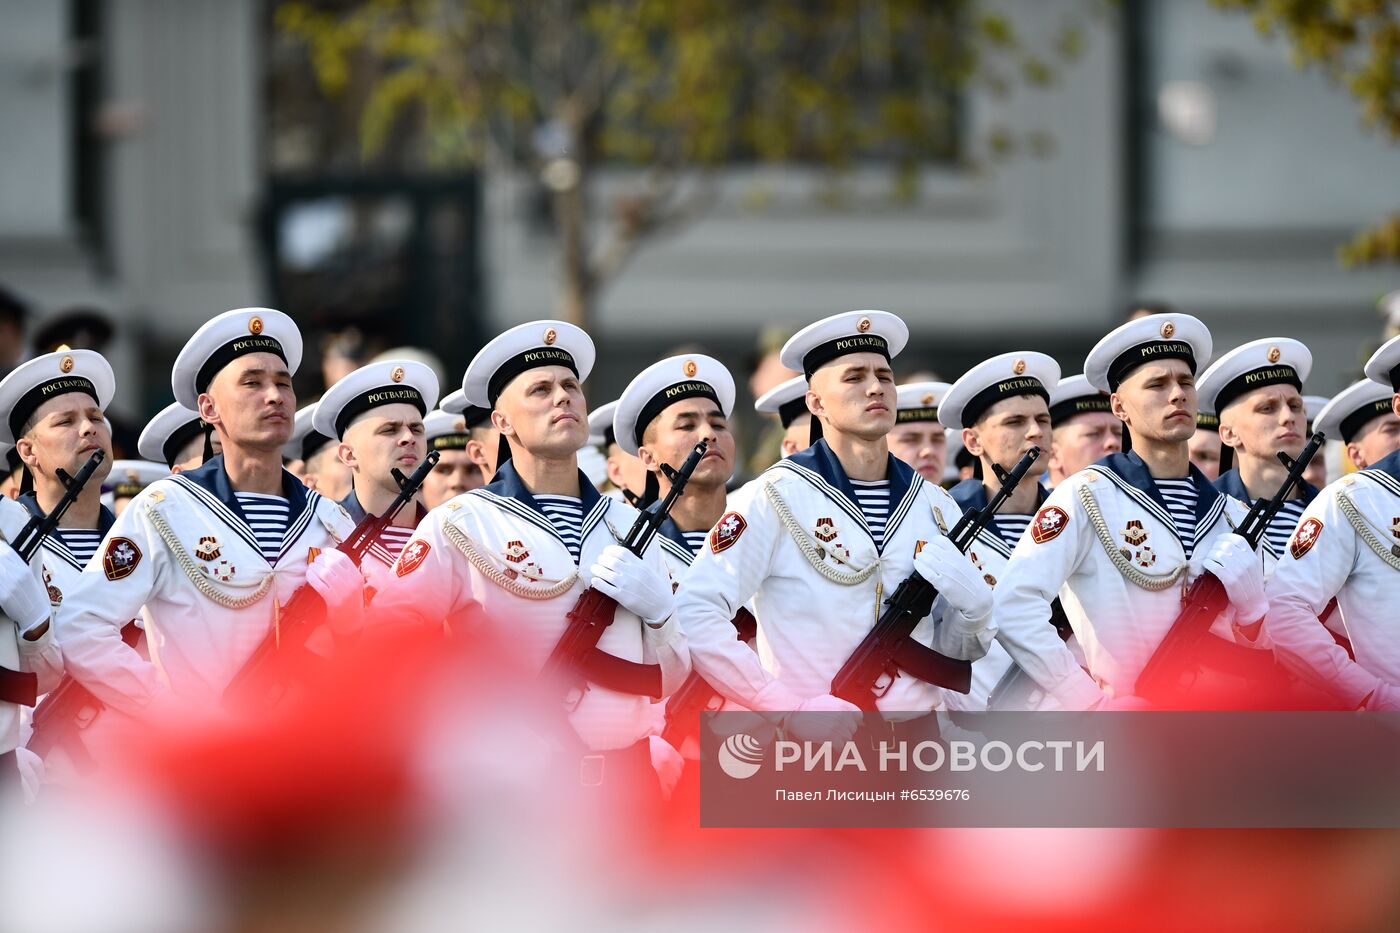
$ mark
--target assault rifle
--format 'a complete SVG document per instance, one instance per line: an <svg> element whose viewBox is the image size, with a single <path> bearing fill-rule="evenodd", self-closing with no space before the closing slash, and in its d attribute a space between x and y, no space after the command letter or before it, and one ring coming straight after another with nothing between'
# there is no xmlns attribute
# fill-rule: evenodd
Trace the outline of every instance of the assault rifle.
<svg viewBox="0 0 1400 933"><path fill-rule="evenodd" d="M1184 606L1138 677L1134 693L1146 699L1165 699L1194 680L1204 655L1217 656L1228 653L1238 665L1246 665L1262 673L1261 668L1273 667L1268 653L1235 646L1221 640L1219 646L1208 646L1209 630L1218 616L1229 605L1229 597L1221 581L1213 574L1205 571L1190 585L1183 598ZM1315 432L1296 460L1279 451L1277 457L1289 469L1285 479L1272 498L1256 500L1234 533L1244 538L1253 549L1257 549L1269 525L1302 477L1309 463L1325 441L1324 434ZM1260 654L1257 662L1251 655Z"/></svg>
<svg viewBox="0 0 1400 933"><path fill-rule="evenodd" d="M616 600L589 586L567 614L565 630L546 660L542 672L545 678L561 685L565 706L572 711L581 702L588 680L624 692L659 697L661 690L659 672L652 666L632 663L595 649L606 628L612 624L617 606ZM697 444L678 471L664 463L660 467L672 484L667 495L641 511L622 543L623 547L640 558L657 533L707 451L707 441Z"/></svg>
<svg viewBox="0 0 1400 933"><path fill-rule="evenodd" d="M877 700L888 692L900 669L920 679L966 694L971 689L971 661L947 657L915 641L911 636L914 629L930 612L938 594L934 586L915 572L902 582L885 602L886 607L872 629L837 673L832 682L831 693L867 712L875 712ZM1040 454L1040 447L1031 447L1009 473L994 465L1001 487L985 506L965 512L948 536L955 547L964 553L1023 479Z"/></svg>
<svg viewBox="0 0 1400 933"><path fill-rule="evenodd" d="M308 639L326 620L326 603L309 583L303 583L279 610L278 621L230 682L223 695L226 705L237 707L260 701L272 707L282 698L292 681L286 660L304 647ZM439 451L431 451L407 479L396 467L391 472L400 490L390 505L381 515L366 515L337 548L359 566L370 546L392 522L399 512L412 502L440 458Z"/></svg>

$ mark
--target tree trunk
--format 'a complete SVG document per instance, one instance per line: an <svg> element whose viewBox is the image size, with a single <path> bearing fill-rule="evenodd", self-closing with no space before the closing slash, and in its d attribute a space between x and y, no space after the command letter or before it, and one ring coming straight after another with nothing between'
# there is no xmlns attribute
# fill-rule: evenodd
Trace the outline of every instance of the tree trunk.
<svg viewBox="0 0 1400 933"><path fill-rule="evenodd" d="M577 168L572 184L554 189L552 203L560 251L558 292L556 301L559 318L589 330L596 288L590 265L588 235L588 199L586 193L587 168L582 119L575 106L565 106L562 121L567 128L571 142L566 153Z"/></svg>

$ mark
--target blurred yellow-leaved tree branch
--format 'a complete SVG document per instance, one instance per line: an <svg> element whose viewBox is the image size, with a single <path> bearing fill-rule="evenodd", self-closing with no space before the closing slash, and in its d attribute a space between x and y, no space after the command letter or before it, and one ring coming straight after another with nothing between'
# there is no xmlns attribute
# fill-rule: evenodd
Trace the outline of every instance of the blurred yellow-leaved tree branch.
<svg viewBox="0 0 1400 933"><path fill-rule="evenodd" d="M277 41L306 55L323 96L354 111L363 163L411 145L415 161L431 168L527 169L547 191L559 255L558 309L560 316L587 326L600 293L647 241L692 221L714 201L715 168L734 163L802 163L839 173L869 159L890 166L895 194L912 198L923 165L1049 152L1054 140L1046 129L992 125L981 140L969 140L961 108L964 90L974 86L996 96L1052 86L1086 46L1089 28L1113 15L1113 0L1074 0L1049 35L1022 36L1003 5L967 0L682 0L283 0L273 8ZM629 166L623 186L611 185L606 205L595 194L600 167Z"/></svg>
<svg viewBox="0 0 1400 933"><path fill-rule="evenodd" d="M1271 38L1281 37L1289 44L1295 64L1300 68L1318 67L1356 99L1364 125L1394 142L1400 141L1400 4L1392 0L1213 0L1216 6L1228 11L1249 13L1259 33ZM1338 247L1339 258L1347 266L1400 261L1400 213L1396 213L1370 228L1357 233L1349 242Z"/></svg>

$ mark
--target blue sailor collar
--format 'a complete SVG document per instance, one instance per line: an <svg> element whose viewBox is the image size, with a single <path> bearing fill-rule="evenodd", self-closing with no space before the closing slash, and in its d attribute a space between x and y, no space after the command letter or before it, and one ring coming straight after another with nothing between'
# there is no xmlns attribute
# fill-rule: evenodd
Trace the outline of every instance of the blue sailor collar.
<svg viewBox="0 0 1400 933"><path fill-rule="evenodd" d="M773 468L791 470L803 476L850 515L869 536L869 530L850 481L841 463L824 438L805 450L778 462ZM892 455L887 455L886 477L890 483L890 514L884 537L886 544L891 540L898 525L906 514L924 480L912 468Z"/></svg>
<svg viewBox="0 0 1400 933"><path fill-rule="evenodd" d="M673 519L669 515L660 526L657 544L670 554L687 565L693 563L697 553Z"/></svg>
<svg viewBox="0 0 1400 933"><path fill-rule="evenodd" d="M984 509L988 502L985 483L980 479L970 478L960 482L948 491L964 514L972 509ZM1017 541L1002 537L999 526L993 521L988 523L984 533L992 535L1004 543L1014 547ZM1049 496L1049 491L1037 482L1037 496L1034 509L1039 510Z"/></svg>
<svg viewBox="0 0 1400 933"><path fill-rule="evenodd" d="M221 453L198 468L173 475L171 479L188 490L217 517L238 534L255 550L263 553L233 490L225 466L224 457ZM281 475L283 497L287 499L289 507L287 527L277 559L268 563L274 564L284 556L292 544L305 530L314 515L316 503L324 497L306 488L293 474L283 468Z"/></svg>
<svg viewBox="0 0 1400 933"><path fill-rule="evenodd" d="M540 507L515 470L513 462L508 460L499 466L491 483L473 490L467 494L486 499L501 508L529 521L554 536L562 546L567 547L550 520ZM585 540L591 531L602 519L609 507L610 499L601 495L580 469L578 479L583 518L580 540Z"/></svg>
<svg viewBox="0 0 1400 933"><path fill-rule="evenodd" d="M1163 497L1145 463L1135 451L1124 453L1113 453L1087 468L1107 477L1130 497L1146 508L1180 540L1179 532ZM1181 541L1185 553L1190 554L1223 513L1229 499L1212 484L1195 465L1190 464L1189 475L1197 494L1194 537L1192 542Z"/></svg>
<svg viewBox="0 0 1400 933"><path fill-rule="evenodd" d="M75 568L82 570L83 564L72 553L62 539L59 533L47 535L42 545L45 550L57 556ZM106 505L100 505L97 529L104 539L114 523L116 516ZM37 494L31 491L19 497L17 501L29 511L31 515L41 518L46 516L37 500Z"/></svg>
<svg viewBox="0 0 1400 933"><path fill-rule="evenodd" d="M224 456L219 454L198 468L175 474L175 478L194 484L212 495L246 521L234 492L224 464ZM288 500L290 515L295 516L305 509L307 503L315 494L308 491L304 484L288 471L283 468L282 477L283 496Z"/></svg>
<svg viewBox="0 0 1400 933"><path fill-rule="evenodd" d="M347 496L338 503L347 513L353 523L357 525L367 517L368 513L361 504L352 486L351 490ZM415 524L420 522L428 514L421 502L415 502Z"/></svg>
<svg viewBox="0 0 1400 933"><path fill-rule="evenodd" d="M672 517L668 515L660 527L659 531L660 535L665 537L672 541L685 547L689 551L689 545L684 534L679 528Z"/></svg>
<svg viewBox="0 0 1400 933"><path fill-rule="evenodd" d="M1249 506L1253 505L1254 499L1249 494L1240 476L1238 468L1226 472L1217 479L1214 484L1219 491L1240 501ZM1305 481L1300 479L1298 486L1300 497L1305 505L1311 504L1319 493L1318 489Z"/></svg>
<svg viewBox="0 0 1400 933"><path fill-rule="evenodd" d="M37 500L37 494L31 491L20 496L17 500L23 506L35 517L43 518L46 514L42 509ZM113 525L116 519L114 512L105 505L100 505L97 529L104 537Z"/></svg>
<svg viewBox="0 0 1400 933"><path fill-rule="evenodd" d="M1395 495L1400 496L1400 449L1362 471L1390 490Z"/></svg>
<svg viewBox="0 0 1400 933"><path fill-rule="evenodd" d="M338 503L347 513L354 524L358 526L369 515L360 502L352 486L350 493ZM368 543L366 550L387 566L393 566L397 560L399 555L390 551L380 540L375 540ZM415 524L422 521L427 513L421 503L415 503Z"/></svg>
<svg viewBox="0 0 1400 933"><path fill-rule="evenodd" d="M1146 464L1135 451L1111 454L1100 460L1095 465L1110 472L1127 484L1149 496L1167 515L1171 514ZM1222 494L1194 464L1189 464L1189 474L1197 493L1196 516L1198 524L1210 511Z"/></svg>

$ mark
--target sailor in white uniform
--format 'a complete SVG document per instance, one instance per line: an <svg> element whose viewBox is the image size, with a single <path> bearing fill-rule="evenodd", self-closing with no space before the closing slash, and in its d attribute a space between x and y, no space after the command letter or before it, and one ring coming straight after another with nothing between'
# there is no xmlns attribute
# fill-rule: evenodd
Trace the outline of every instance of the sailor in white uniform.
<svg viewBox="0 0 1400 933"><path fill-rule="evenodd" d="M112 511L101 503L102 486L113 468L111 434L103 413L115 393L115 380L110 366L101 355L87 349L49 353L23 364L0 383L0 409L12 424L29 488L18 499L33 515L47 515L67 491L56 470L75 474L96 450L106 455L81 494L64 515L58 528L42 545L45 583L56 611L116 519ZM51 386L56 378L71 380L71 385Z"/></svg>
<svg viewBox="0 0 1400 933"><path fill-rule="evenodd" d="M1009 472L1032 447L1040 448L1041 454L996 514L967 550L967 556L993 588L1005 576L1010 555L1048 494L1038 481L1046 473L1051 433L1051 418L1048 405L1050 388L1059 382L1061 368L1053 358L1031 350L1000 354L973 367L950 387L938 412L941 424L960 433L965 449L976 457L974 478L961 481L949 491L962 511L984 508L1002 486L995 467ZM972 690L967 694L949 696L949 708L968 711L986 711L989 695L1013 663L1003 646L993 642L985 657L973 664Z"/></svg>
<svg viewBox="0 0 1400 933"><path fill-rule="evenodd" d="M620 498L631 504L645 503L645 493L647 485L647 469L635 454L625 451L619 443L614 431L614 415L618 406L618 401L612 401L590 411L588 419L589 434L587 445L602 452L607 481L598 487L614 498Z"/></svg>
<svg viewBox="0 0 1400 933"><path fill-rule="evenodd" d="M891 362L908 340L907 326L896 316L882 311L852 311L822 320L801 330L782 349L782 364L805 373L813 446L780 461L736 493L680 587L676 598L698 671L724 695L807 738L843 740L877 723L856 715L856 706L831 694L832 679L877 621L885 597L916 571L940 593L931 614L916 626L912 645L919 651L968 662L983 657L991 640L991 589L977 569L944 537L961 513L947 493L889 454L886 438L896 418L896 393ZM883 689L878 705L893 739L903 730L927 735L930 712L943 706L944 688L901 671ZM735 639L732 619L751 599L758 625L758 654Z"/></svg>
<svg viewBox="0 0 1400 933"><path fill-rule="evenodd" d="M445 395L439 406L444 412L462 415L469 438L465 449L470 460L478 466L481 476L481 485L490 482L495 472L495 460L499 445L499 433L493 425L489 408L468 404L464 392L459 388Z"/></svg>
<svg viewBox="0 0 1400 933"><path fill-rule="evenodd" d="M473 461L467 450L471 437L464 413L451 413L440 408L429 413L424 419L425 438L428 450L438 452L440 459L425 481L422 490L423 505L428 511L461 494L485 484L485 480L477 463Z"/></svg>
<svg viewBox="0 0 1400 933"><path fill-rule="evenodd" d="M1327 486L1308 506L1268 584L1270 607L1265 627L1281 660L1307 682L1326 691L1347 707L1400 711L1400 616L1394 608L1400 596L1400 454L1399 450L1371 461L1364 453L1365 467ZM1374 435L1383 417L1378 400L1357 404L1362 395L1350 389L1332 402L1339 413L1352 409L1340 429L1343 440L1360 453L1359 431ZM1367 362L1366 374L1376 387L1390 392L1391 415L1400 415L1400 339L1387 341ZM1318 622L1333 599L1350 652ZM1319 417L1318 430L1327 430L1330 411ZM1379 453L1380 444L1367 446L1366 454ZM1350 394L1344 407L1337 404ZM1328 627L1339 623L1329 618Z"/></svg>
<svg viewBox="0 0 1400 933"><path fill-rule="evenodd" d="M1230 529L1244 518L1245 507L1220 493L1188 460L1188 441L1196 430L1196 370L1212 349L1206 325L1187 315L1172 313L1137 319L1110 332L1090 353L1083 368L1091 385L1112 393L1113 412L1125 423L1129 452L1114 454L1064 481L1052 492L1017 545L995 593L999 639L1022 669L1066 710L1143 705L1133 696L1139 673L1153 655L1179 613L1186 586L1205 569L1220 577L1232 601L1211 629L1228 649L1234 650L1234 622L1253 625L1265 615L1262 557ZM1088 674L1048 623L1057 594L1084 653Z"/></svg>
<svg viewBox="0 0 1400 933"><path fill-rule="evenodd" d="M280 624L279 609L303 583L309 584L325 599L332 628L337 634L358 631L363 620L363 579L351 560L334 548L353 528L343 509L306 488L282 467L282 448L291 435L295 402L290 380L301 358L301 336L291 318L273 309L247 308L222 313L204 324L181 350L172 373L173 396L217 430L224 452L199 468L168 477L146 488L112 526L99 550L65 595L58 621L60 643L72 653L68 671L110 709L141 717L159 700L173 695L183 708L220 704L224 689L259 644ZM120 639L122 625L141 613L151 654L149 662Z"/></svg>
<svg viewBox="0 0 1400 933"><path fill-rule="evenodd" d="M1053 488L1077 472L1111 454L1122 450L1123 424L1112 414L1109 394L1091 386L1083 373L1063 378L1050 391L1049 407L1052 429L1047 475L1049 488Z"/></svg>
<svg viewBox="0 0 1400 933"><path fill-rule="evenodd" d="M1388 385L1364 379L1349 386L1330 400L1314 420L1314 430L1323 432L1328 439L1339 441L1345 450L1346 458L1358 469L1366 469L1400 449L1400 416L1392 409L1392 394Z"/></svg>
<svg viewBox="0 0 1400 933"><path fill-rule="evenodd" d="M0 498L0 539L12 542L39 509L32 485L51 507L63 493L48 498L51 487L63 488L54 471L60 468L74 474L95 450L104 450L110 458L110 432L100 411L113 394L114 380L108 363L94 351L78 350L43 355L16 368L0 384L0 444L13 445L23 473L21 502ZM56 687L64 671L57 626L52 623L55 590L44 583L60 552L68 553L63 528L51 535L26 565L8 543L0 543L0 682L0 795L19 785L21 747L28 739L28 714L40 696ZM100 478L96 474L65 518L64 527L96 526L101 519ZM31 755L23 767L27 784L32 792L42 771ZM100 470L104 476L111 463L105 460ZM82 520L71 518L77 510ZM69 542L80 546L75 536Z"/></svg>
<svg viewBox="0 0 1400 933"><path fill-rule="evenodd" d="M891 454L914 468L926 481L937 484L943 481L948 451L947 434L939 418L939 407L952 386L948 383L931 381L902 384L897 389L897 407L896 424L887 437Z"/></svg>
<svg viewBox="0 0 1400 933"><path fill-rule="evenodd" d="M331 501L338 502L351 493L353 486L352 471L339 459L339 447L334 438L315 430L314 421L319 402L313 402L301 408L296 413L292 432L282 451L282 456L288 470L298 477L305 486Z"/></svg>
<svg viewBox="0 0 1400 933"><path fill-rule="evenodd" d="M661 547L674 590L687 574L709 533L727 509L726 487L737 464L736 443L728 421L735 399L735 384L729 371L717 360L701 354L688 354L660 360L635 377L614 405L611 434L621 454L637 457L647 471L643 492L645 502L668 495L673 485L660 468L663 463L677 470L701 440L707 442L707 451L661 528L657 542ZM684 740L677 733L670 736L687 759L698 759L697 723L686 723ZM748 644L756 633L751 612L737 613L734 622L736 638ZM693 684L690 689L704 689L714 702L714 689ZM712 702L710 708L720 709L724 704Z"/></svg>
<svg viewBox="0 0 1400 933"><path fill-rule="evenodd" d="M577 740L575 767L580 785L623 784L658 790L648 738L656 726L651 703L680 686L690 669L686 640L674 616L672 593L661 550L655 543L639 558L620 545L639 514L627 503L599 494L577 468L577 453L588 437L587 413L581 385L594 363L594 344L582 330L565 322L546 320L519 325L494 339L476 355L466 372L462 387L470 403L489 408L502 440L495 480L433 509L405 548L391 578L374 598L375 620L460 629L487 626L490 632L510 634L509 644L531 668L541 667L567 629L566 615L590 585L616 600L619 607L581 673L588 684L581 696L573 690L564 710Z"/></svg>
<svg viewBox="0 0 1400 933"><path fill-rule="evenodd" d="M1319 490L1327 485L1329 472L1328 458L1324 455L1329 448L1325 447L1310 463L1304 474L1304 479L1313 487ZM1316 420L1330 401L1329 397L1312 395L1303 395L1303 399L1307 418L1305 431L1309 437L1314 432ZM1336 439L1328 437L1329 442Z"/></svg>
<svg viewBox="0 0 1400 933"><path fill-rule="evenodd" d="M1227 353L1208 368L1201 378L1197 397L1219 414L1221 445L1221 472L1214 485L1222 492L1249 505L1261 498L1270 501L1284 481L1288 469L1277 457L1279 451L1295 458L1307 443L1307 414L1300 387L1311 371L1312 355L1304 344L1290 338L1265 338L1250 342ZM1304 509L1319 492L1305 480L1296 485L1265 531L1265 543L1275 557L1283 553Z"/></svg>
<svg viewBox="0 0 1400 933"><path fill-rule="evenodd" d="M387 510L401 491L393 471L407 478L428 453L424 417L438 401L439 389L436 373L427 365L407 358L376 361L352 372L331 387L318 402L313 417L313 430L337 441L337 457L352 473L352 490L339 503L356 525ZM359 568L366 581L366 603L383 584L414 529L427 513L420 491L412 503L402 509L367 547Z"/></svg>
<svg viewBox="0 0 1400 933"><path fill-rule="evenodd" d="M806 449L810 444L810 424L811 414L806 405L807 379L803 376L796 376L779 384L757 399L754 406L757 413L777 416L784 432L780 446L782 457L789 457Z"/></svg>

